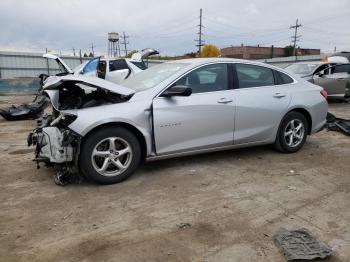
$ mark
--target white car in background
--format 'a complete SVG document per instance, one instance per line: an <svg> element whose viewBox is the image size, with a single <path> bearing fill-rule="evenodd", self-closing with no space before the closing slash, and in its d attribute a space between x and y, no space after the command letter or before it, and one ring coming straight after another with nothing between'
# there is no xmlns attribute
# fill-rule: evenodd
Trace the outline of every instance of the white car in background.
<svg viewBox="0 0 350 262"><path fill-rule="evenodd" d="M148 68L144 60L145 59L152 55L158 54L158 51L151 49L146 49L140 52L133 54L131 58L109 58L97 57L90 60L72 69L59 57L55 55L51 54L44 54L43 57L47 59L52 59L56 61L61 72L57 76L67 75L68 74L89 76L90 77L98 77L102 79L116 83L118 83L127 78Z"/></svg>

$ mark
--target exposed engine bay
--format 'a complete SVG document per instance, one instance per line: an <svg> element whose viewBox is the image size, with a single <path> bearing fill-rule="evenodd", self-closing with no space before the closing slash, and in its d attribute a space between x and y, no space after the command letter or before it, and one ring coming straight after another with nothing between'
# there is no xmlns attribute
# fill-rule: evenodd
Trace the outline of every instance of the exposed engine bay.
<svg viewBox="0 0 350 262"><path fill-rule="evenodd" d="M59 91L59 110L78 109L91 107L103 105L108 104L112 104L127 101L130 97L122 97L121 95L110 92L110 91L98 88L86 87L82 88L82 84L74 84L65 82L60 86Z"/></svg>
<svg viewBox="0 0 350 262"><path fill-rule="evenodd" d="M44 89L43 93L50 98L52 107L52 113L45 115L37 120L37 126L28 136L28 146L35 146L35 157L34 159L37 163L37 167L40 168L40 162L44 162L48 166L54 166L57 172L55 178L56 185L64 185L78 178L77 173L77 166L81 140L81 136L70 129L69 126L78 116L64 111L67 110L82 109L90 107L119 103L129 100L132 95L122 95L100 87L94 86L76 81L61 81L52 88Z"/></svg>

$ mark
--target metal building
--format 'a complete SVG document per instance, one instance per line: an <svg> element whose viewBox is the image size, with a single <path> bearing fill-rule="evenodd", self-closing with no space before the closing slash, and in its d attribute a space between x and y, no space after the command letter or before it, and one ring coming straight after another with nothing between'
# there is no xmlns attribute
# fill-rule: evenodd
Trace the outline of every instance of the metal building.
<svg viewBox="0 0 350 262"><path fill-rule="evenodd" d="M20 77L36 77L42 73L52 75L60 72L56 62L50 59L48 60L42 57L43 53L23 52L0 51L0 79L8 79ZM87 57L61 56L61 57L69 67L73 69L73 68L86 61L91 59L91 57L87 58Z"/></svg>

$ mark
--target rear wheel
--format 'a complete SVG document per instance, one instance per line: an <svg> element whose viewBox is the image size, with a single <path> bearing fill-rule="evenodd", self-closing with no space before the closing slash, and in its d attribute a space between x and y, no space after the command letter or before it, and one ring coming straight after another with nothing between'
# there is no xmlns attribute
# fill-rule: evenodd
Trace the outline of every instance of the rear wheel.
<svg viewBox="0 0 350 262"><path fill-rule="evenodd" d="M84 175L95 182L101 184L110 184L120 182L130 177L139 165L141 158L141 149L138 139L127 129L120 127L106 127L106 128L98 130L89 136L82 145L79 160L79 165Z"/></svg>
<svg viewBox="0 0 350 262"><path fill-rule="evenodd" d="M275 148L282 152L287 153L292 153L296 152L302 148L305 143L307 136L308 128L308 124L306 119L302 113L292 111L287 114L283 119L280 125L276 139L275 144Z"/></svg>

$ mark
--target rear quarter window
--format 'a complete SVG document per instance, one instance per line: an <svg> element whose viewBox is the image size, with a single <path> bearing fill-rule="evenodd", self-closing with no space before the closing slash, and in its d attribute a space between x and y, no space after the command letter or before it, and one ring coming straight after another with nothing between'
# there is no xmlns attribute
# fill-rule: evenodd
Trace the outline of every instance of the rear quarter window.
<svg viewBox="0 0 350 262"><path fill-rule="evenodd" d="M275 79L275 83L276 85L289 84L294 82L294 80L290 77L284 73L283 73L279 71L274 70Z"/></svg>

